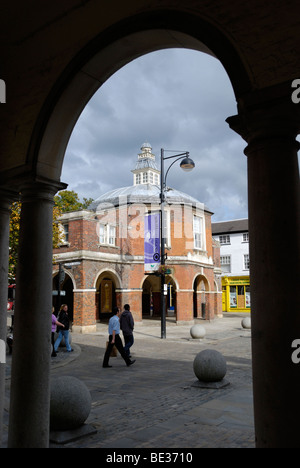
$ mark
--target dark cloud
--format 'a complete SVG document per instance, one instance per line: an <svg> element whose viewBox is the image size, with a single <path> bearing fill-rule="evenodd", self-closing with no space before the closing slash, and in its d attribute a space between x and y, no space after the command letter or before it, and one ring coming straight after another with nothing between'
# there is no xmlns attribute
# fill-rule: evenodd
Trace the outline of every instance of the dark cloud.
<svg viewBox="0 0 300 468"><path fill-rule="evenodd" d="M120 70L103 85L87 105L75 127L68 146L63 169L62 180L69 184L69 188L78 192L80 196L96 198L107 191L119 187L131 185L133 180L131 173L141 146L146 141L150 142L159 164L160 148L188 151L197 164L193 172L185 174L179 168L174 166L168 175L168 184L195 197L208 206L215 213L214 220L247 217L247 191L246 158L243 153L245 142L229 128L225 120L228 116L236 114L236 104L233 91L228 77L220 62L214 58L194 51L179 49L174 49L152 53L135 60Z"/></svg>

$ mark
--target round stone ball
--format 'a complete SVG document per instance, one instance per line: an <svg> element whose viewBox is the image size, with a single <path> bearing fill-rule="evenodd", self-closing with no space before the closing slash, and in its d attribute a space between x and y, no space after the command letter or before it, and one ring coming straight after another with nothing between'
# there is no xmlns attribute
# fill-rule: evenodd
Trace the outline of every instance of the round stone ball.
<svg viewBox="0 0 300 468"><path fill-rule="evenodd" d="M190 330L190 334L193 339L202 339L205 337L206 333L206 331L204 327L198 324L194 325L193 325Z"/></svg>
<svg viewBox="0 0 300 468"><path fill-rule="evenodd" d="M246 317L242 320L241 324L244 329L251 329L251 319L250 317Z"/></svg>
<svg viewBox="0 0 300 468"><path fill-rule="evenodd" d="M91 409L91 396L89 390L83 382L72 376L61 376L51 380L50 409L50 430L62 431L75 429L84 424L90 413Z"/></svg>
<svg viewBox="0 0 300 468"><path fill-rule="evenodd" d="M198 353L194 360L193 366L195 374L199 381L208 382L218 382L222 380L225 376L227 371L227 366L226 361L222 354L215 350L206 349Z"/></svg>

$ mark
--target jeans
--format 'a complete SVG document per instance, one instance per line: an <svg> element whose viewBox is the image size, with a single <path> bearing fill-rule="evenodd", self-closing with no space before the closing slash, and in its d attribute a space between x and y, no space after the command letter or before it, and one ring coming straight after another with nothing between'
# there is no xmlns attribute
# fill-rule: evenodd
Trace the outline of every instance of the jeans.
<svg viewBox="0 0 300 468"><path fill-rule="evenodd" d="M133 344L134 343L134 339L133 335L124 335L124 339L125 343L124 349L127 355L131 354L130 353L130 348Z"/></svg>
<svg viewBox="0 0 300 468"><path fill-rule="evenodd" d="M55 342L54 348L55 352L56 352L61 342L63 337L64 337L67 351L71 352L71 347L69 343L69 330L60 330L59 333L59 335Z"/></svg>

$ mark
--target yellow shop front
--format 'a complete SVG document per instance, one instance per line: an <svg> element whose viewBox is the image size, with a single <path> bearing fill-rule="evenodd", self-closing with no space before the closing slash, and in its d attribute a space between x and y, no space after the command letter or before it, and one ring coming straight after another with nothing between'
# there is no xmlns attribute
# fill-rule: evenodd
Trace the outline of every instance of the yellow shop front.
<svg viewBox="0 0 300 468"><path fill-rule="evenodd" d="M222 294L223 312L251 312L250 278L249 275L244 277L222 277Z"/></svg>

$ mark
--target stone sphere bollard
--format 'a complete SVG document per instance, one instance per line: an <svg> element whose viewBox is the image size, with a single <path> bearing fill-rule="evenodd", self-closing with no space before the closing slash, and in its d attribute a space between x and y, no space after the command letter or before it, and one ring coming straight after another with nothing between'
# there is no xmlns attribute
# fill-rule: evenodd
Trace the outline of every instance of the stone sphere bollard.
<svg viewBox="0 0 300 468"><path fill-rule="evenodd" d="M194 325L193 325L190 330L190 334L193 339L202 339L205 337L206 333L206 331L204 327L198 324Z"/></svg>
<svg viewBox="0 0 300 468"><path fill-rule="evenodd" d="M250 317L246 317L242 320L241 324L244 329L251 329L251 319Z"/></svg>
<svg viewBox="0 0 300 468"><path fill-rule="evenodd" d="M219 382L225 377L227 370L227 366L226 361L222 354L215 350L206 349L198 353L194 360L193 366L195 374L199 381L206 382Z"/></svg>
<svg viewBox="0 0 300 468"><path fill-rule="evenodd" d="M57 431L64 431L78 428L84 424L90 413L91 409L91 396L89 390L83 382L74 377L68 376L61 376L52 380L51 385L50 408L50 429Z"/></svg>

